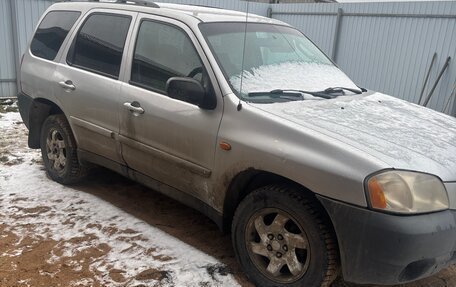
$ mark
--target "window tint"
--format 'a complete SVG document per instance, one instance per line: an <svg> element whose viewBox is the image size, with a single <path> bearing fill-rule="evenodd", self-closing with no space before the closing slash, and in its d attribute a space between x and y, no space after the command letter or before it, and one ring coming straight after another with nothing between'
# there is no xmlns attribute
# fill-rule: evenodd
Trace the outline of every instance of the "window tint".
<svg viewBox="0 0 456 287"><path fill-rule="evenodd" d="M175 27L160 23L148 21L143 21L138 34L132 66L131 79L131 83L136 83L143 87L151 89L160 92L165 93L166 85L167 80L172 77L190 77L202 81L205 73L202 67L202 63L191 41L183 31Z"/></svg>
<svg viewBox="0 0 456 287"><path fill-rule="evenodd" d="M54 60L62 44L68 33L80 15L80 12L58 11L52 11L46 15L40 24L32 40L30 48L33 55L49 60Z"/></svg>
<svg viewBox="0 0 456 287"><path fill-rule="evenodd" d="M106 14L101 14L95 13L88 17L79 32L68 55L68 63L75 66L108 76L118 78L119 74L123 51L126 38L131 20L129 16Z"/></svg>

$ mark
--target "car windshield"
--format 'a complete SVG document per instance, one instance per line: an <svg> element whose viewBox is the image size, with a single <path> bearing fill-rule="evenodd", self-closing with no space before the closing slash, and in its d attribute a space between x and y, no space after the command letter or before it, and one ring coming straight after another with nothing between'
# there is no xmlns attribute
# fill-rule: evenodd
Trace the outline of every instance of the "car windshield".
<svg viewBox="0 0 456 287"><path fill-rule="evenodd" d="M359 89L348 77L329 60L327 56L299 31L290 27L263 23L222 22L218 23L200 23L200 29L232 89L237 96L245 100L261 101L260 93L265 98L273 99L277 101L291 98L289 97L278 97L276 93L270 93L270 91L281 90L285 91L298 90L316 92L325 90L331 87L345 87L353 89ZM314 98L319 100L323 98L304 95L302 99ZM248 96L255 94L255 98Z"/></svg>

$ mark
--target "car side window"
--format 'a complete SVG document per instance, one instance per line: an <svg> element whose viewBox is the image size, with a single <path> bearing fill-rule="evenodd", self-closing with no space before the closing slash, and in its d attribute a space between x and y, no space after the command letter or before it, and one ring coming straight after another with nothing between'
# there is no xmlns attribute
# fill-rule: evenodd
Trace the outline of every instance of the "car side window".
<svg viewBox="0 0 456 287"><path fill-rule="evenodd" d="M202 79L206 77L206 72L194 46L187 34L182 30L174 26L168 24L151 21L143 21L140 26L136 42L132 65L130 84L137 85L141 87L161 93L166 95L166 84L169 78L174 77L189 77L202 82L203 86L207 86L206 81Z"/></svg>
<svg viewBox="0 0 456 287"><path fill-rule="evenodd" d="M73 26L81 13L77 11L50 11L44 18L38 27L30 46L30 50L33 55L49 60L54 60L59 50L69 31Z"/></svg>
<svg viewBox="0 0 456 287"><path fill-rule="evenodd" d="M117 79L119 75L120 69L125 43L131 20L130 16L114 14L98 13L92 13L86 20L80 29L67 56L67 61L70 65L113 78Z"/></svg>

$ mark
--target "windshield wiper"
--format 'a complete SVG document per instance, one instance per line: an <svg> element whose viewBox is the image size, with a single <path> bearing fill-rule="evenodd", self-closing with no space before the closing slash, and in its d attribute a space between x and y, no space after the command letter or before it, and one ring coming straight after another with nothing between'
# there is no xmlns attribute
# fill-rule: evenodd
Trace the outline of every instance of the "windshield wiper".
<svg viewBox="0 0 456 287"><path fill-rule="evenodd" d="M311 95L315 97L318 97L326 99L330 99L334 98L334 95L331 95L331 93L327 93L323 91L321 92L319 91L315 92L302 90L294 89L276 89L269 92L272 94L281 94L289 92L295 92L303 94L307 94Z"/></svg>
<svg viewBox="0 0 456 287"><path fill-rule="evenodd" d="M362 94L363 90L359 90L350 88L340 87L331 87L321 91L309 91L294 89L275 89L268 92L254 92L248 93L248 97L257 97L268 96L272 98L276 98L294 100L304 100L303 94L308 94L317 97L327 99L331 99L345 94L344 90L352 92L356 94Z"/></svg>
<svg viewBox="0 0 456 287"><path fill-rule="evenodd" d="M272 98L288 99L293 100L304 100L304 98L302 94L307 94L311 95L315 97L318 97L326 99L332 99L336 96L329 94L331 93L319 92L315 92L293 89L276 89L268 92L254 92L248 93L249 98L250 97L257 97L268 96Z"/></svg>
<svg viewBox="0 0 456 287"><path fill-rule="evenodd" d="M265 92L252 92L248 93L248 97L254 98L255 97L260 97L267 96L271 98L276 98L290 100L304 100L304 98L301 91L293 91L271 90L273 91Z"/></svg>
<svg viewBox="0 0 456 287"><path fill-rule="evenodd" d="M352 92L356 94L361 94L365 91L362 88L358 90L358 89L349 88L343 87L331 87L326 89L322 92L327 93L338 93L342 92L342 94L344 90Z"/></svg>

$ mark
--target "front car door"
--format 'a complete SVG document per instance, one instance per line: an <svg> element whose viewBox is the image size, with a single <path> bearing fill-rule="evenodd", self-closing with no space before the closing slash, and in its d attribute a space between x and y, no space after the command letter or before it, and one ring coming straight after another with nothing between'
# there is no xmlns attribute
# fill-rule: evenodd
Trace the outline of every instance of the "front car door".
<svg viewBox="0 0 456 287"><path fill-rule="evenodd" d="M94 9L87 14L74 34L72 40L66 48L67 52L57 67L55 74L58 84L55 88L59 99L66 108L66 113L76 138L79 150L88 151L101 157L121 163L120 149L116 137L119 131L118 103L121 84L119 80L123 60L125 43L128 43L137 13L105 9Z"/></svg>
<svg viewBox="0 0 456 287"><path fill-rule="evenodd" d="M137 38L129 50L129 61L125 75L125 83L121 90L120 137L123 158L130 168L167 185L188 193L205 202L212 202L211 178L218 130L222 115L223 107L222 97L209 64L193 33L185 24L172 19L140 13L134 33ZM168 98L165 88L168 78L177 77L192 77L201 82L205 88L208 96L213 97L217 101L215 109L202 109L190 101ZM131 105L137 108L132 110Z"/></svg>

